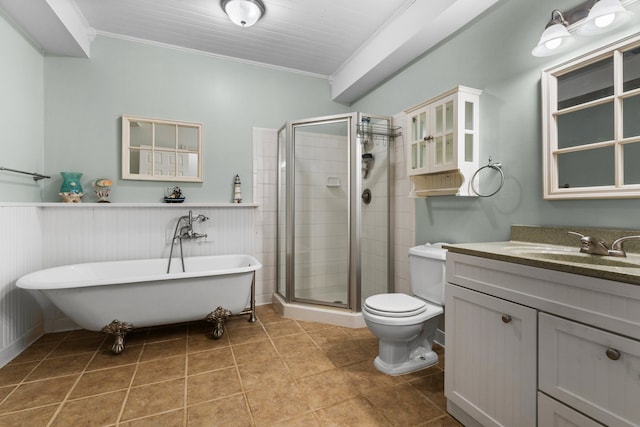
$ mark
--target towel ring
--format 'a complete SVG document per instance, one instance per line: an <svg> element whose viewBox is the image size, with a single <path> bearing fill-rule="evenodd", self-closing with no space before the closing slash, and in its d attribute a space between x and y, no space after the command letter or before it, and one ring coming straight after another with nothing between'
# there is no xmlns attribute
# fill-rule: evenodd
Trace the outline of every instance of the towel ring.
<svg viewBox="0 0 640 427"><path fill-rule="evenodd" d="M484 166L479 168L473 175L471 179L470 184L471 188L476 195L480 197L490 197L498 193L503 187L505 178L501 163L492 163L492 157L489 157L488 164ZM480 194L476 189L473 184L476 177L480 171L487 168L493 169L499 172L501 180L500 184L496 190L489 194Z"/></svg>

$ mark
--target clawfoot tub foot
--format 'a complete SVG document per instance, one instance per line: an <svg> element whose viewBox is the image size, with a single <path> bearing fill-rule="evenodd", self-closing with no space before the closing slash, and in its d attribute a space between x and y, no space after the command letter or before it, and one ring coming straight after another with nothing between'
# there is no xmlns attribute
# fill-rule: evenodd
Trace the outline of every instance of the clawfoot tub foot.
<svg viewBox="0 0 640 427"><path fill-rule="evenodd" d="M120 354L124 349L124 338L126 333L134 329L133 325L129 323L120 321L115 319L108 325L102 328L102 332L109 334L114 336L114 341L111 349L114 354Z"/></svg>
<svg viewBox="0 0 640 427"><path fill-rule="evenodd" d="M210 335L215 339L221 338L224 332L225 322L226 318L232 314L231 311L227 310L220 306L218 308L206 316L205 321L212 323L213 327L212 331Z"/></svg>

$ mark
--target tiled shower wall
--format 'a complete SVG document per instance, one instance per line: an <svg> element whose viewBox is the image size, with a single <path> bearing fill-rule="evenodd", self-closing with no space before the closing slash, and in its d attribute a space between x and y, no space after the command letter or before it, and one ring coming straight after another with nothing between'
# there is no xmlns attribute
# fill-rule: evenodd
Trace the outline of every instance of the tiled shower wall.
<svg viewBox="0 0 640 427"><path fill-rule="evenodd" d="M189 209L209 217L209 221L195 225L194 230L208 235L207 239L184 243L185 256L239 253L253 254L253 224L255 207L248 205L218 207L214 206L165 205L141 206L131 205L52 204L23 207L0 206L0 230L5 242L2 247L2 268L0 272L0 313L2 317L0 357L0 366L10 360L45 330L52 331L75 328L73 322L48 303L42 312L31 296L15 286L15 281L22 275L44 268L85 262L168 257L171 240L177 218L188 213ZM271 301L272 290L268 290L267 295L256 293L257 304Z"/></svg>

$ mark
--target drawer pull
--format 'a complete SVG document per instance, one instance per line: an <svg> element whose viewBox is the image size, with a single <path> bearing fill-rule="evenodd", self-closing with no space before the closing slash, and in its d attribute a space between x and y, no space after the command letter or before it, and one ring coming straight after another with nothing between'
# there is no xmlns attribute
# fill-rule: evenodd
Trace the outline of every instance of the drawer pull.
<svg viewBox="0 0 640 427"><path fill-rule="evenodd" d="M621 355L619 351L614 349L609 348L609 349L606 350L606 354L608 358L615 361L619 359Z"/></svg>
<svg viewBox="0 0 640 427"><path fill-rule="evenodd" d="M510 323L512 319L510 315L504 314L503 314L501 318L502 322L506 324Z"/></svg>

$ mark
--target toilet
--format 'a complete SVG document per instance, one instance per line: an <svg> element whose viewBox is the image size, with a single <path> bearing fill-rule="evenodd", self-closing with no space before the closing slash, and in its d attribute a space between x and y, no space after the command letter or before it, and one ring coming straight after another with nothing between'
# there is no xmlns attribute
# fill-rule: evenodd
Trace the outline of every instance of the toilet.
<svg viewBox="0 0 640 427"><path fill-rule="evenodd" d="M379 353L374 362L375 368L388 375L401 375L426 368L438 363L438 356L432 349L433 338L443 312L446 250L442 248L443 242L414 247L409 249L410 277L413 296L401 293L376 294L365 299L362 309L362 314L368 328L379 340Z"/></svg>

